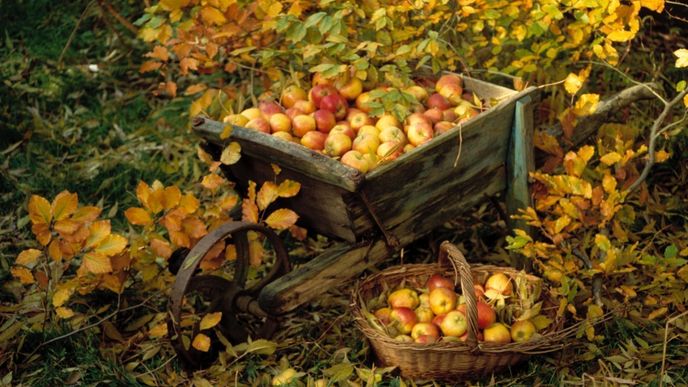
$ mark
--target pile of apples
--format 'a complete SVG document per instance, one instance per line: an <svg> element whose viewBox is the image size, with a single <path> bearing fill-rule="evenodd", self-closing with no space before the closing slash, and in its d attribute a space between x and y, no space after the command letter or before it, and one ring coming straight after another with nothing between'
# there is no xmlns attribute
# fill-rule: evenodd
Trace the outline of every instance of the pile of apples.
<svg viewBox="0 0 688 387"><path fill-rule="evenodd" d="M396 159L400 155L426 143L479 113L479 107L473 103L479 100L471 93L464 90L462 77L454 74L443 75L430 89L417 84L401 89L415 100L411 112L402 123L392 114L385 113L378 117L371 116L373 97L388 92L393 88L383 86L370 90L365 90L362 81L354 77L342 83L327 79L316 73L312 81L312 88L306 90L296 85L287 86L281 93L279 100L267 98L262 99L257 107L248 108L237 114L232 114L223 118L224 122L248 128L303 145L313 150L338 159L343 163L364 173L373 169L382 162Z"/></svg>
<svg viewBox="0 0 688 387"><path fill-rule="evenodd" d="M387 305L374 311L374 317L384 326L383 330L393 338L402 342L433 343L441 340L451 342L466 341L468 334L465 298L456 292L454 283L440 274L434 274L428 278L424 288L419 291L406 287L395 290L387 296ZM507 274L497 272L489 276L484 284L476 284L474 288L477 300L477 309L478 341L503 344L528 341L536 332L536 326L529 320L516 320L509 326L504 322L498 321L498 314L494 307L486 299L509 298L513 293L513 286Z"/></svg>

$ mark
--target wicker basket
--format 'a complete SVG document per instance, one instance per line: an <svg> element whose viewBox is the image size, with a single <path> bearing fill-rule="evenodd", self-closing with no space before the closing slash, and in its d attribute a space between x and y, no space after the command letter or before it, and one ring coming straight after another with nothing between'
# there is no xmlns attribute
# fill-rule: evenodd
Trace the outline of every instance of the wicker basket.
<svg viewBox="0 0 688 387"><path fill-rule="evenodd" d="M576 332L576 325L561 330L564 321L555 318L556 305L544 303L540 312L552 319L553 323L528 341L520 343L498 344L478 341L476 298L474 291L467 292L466 289L474 289L474 281L479 278L481 283L492 273L499 271L514 279L518 277L534 283L541 281L538 277L526 274L511 268L483 265L470 266L458 248L446 241L441 246L438 264L410 264L397 266L384 270L365 279L354 288L352 308L356 324L369 340L379 361L385 366L397 366L404 377L414 379L451 380L456 381L490 374L514 365L530 355L555 351L563 347L563 338ZM455 285L459 281L467 306L468 334L466 342L453 342L441 341L430 344L419 344L398 341L380 330L373 327L368 319L372 316L366 309L366 301L377 297L387 289L393 289L403 283L407 286L421 288L429 276L436 273L445 273L452 270L446 263L447 257L454 268Z"/></svg>

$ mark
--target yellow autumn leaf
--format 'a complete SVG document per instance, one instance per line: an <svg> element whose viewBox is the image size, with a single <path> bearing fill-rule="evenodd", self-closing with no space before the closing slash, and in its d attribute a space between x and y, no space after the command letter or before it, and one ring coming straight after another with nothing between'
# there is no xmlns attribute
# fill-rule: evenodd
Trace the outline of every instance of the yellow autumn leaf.
<svg viewBox="0 0 688 387"><path fill-rule="evenodd" d="M168 242L158 238L152 238L149 244L153 253L160 257L167 259L172 255L173 251L169 243Z"/></svg>
<svg viewBox="0 0 688 387"><path fill-rule="evenodd" d="M111 233L111 226L109 220L100 220L91 224L88 229L89 231L89 235L86 241L85 248L90 248L94 247L99 244Z"/></svg>
<svg viewBox="0 0 688 387"><path fill-rule="evenodd" d="M593 113L597 110L597 106L599 102L599 94L582 94L576 102L573 110L576 115L580 117L581 116L589 115Z"/></svg>
<svg viewBox="0 0 688 387"><path fill-rule="evenodd" d="M278 187L274 182L266 181L261 187L257 194L256 203L258 207L261 211L265 209L278 198Z"/></svg>
<svg viewBox="0 0 688 387"><path fill-rule="evenodd" d="M58 240L53 240L48 247L48 254L51 259L55 261L61 261L63 257L63 253L62 249Z"/></svg>
<svg viewBox="0 0 688 387"><path fill-rule="evenodd" d="M665 4L665 0L641 0L640 2L641 6L649 9L656 12L661 13L664 9Z"/></svg>
<svg viewBox="0 0 688 387"><path fill-rule="evenodd" d="M301 188L301 184L295 181L287 179L280 183L278 190L278 196L284 198L292 197L298 194Z"/></svg>
<svg viewBox="0 0 688 387"><path fill-rule="evenodd" d="M686 94L683 99L684 106L688 108L688 94Z"/></svg>
<svg viewBox="0 0 688 387"><path fill-rule="evenodd" d="M600 156L600 161L605 164L605 165L610 166L616 163L622 159L622 156L616 152L610 152L601 157Z"/></svg>
<svg viewBox="0 0 688 387"><path fill-rule="evenodd" d="M211 173L212 174L205 175L201 181L201 185L205 188L211 191L217 190L221 185L225 183L225 179L217 174Z"/></svg>
<svg viewBox="0 0 688 387"><path fill-rule="evenodd" d="M604 235L599 233L595 235L595 245L602 251L606 252L610 250L612 246L610 240Z"/></svg>
<svg viewBox="0 0 688 387"><path fill-rule="evenodd" d="M616 189L617 184L617 180L612 176L609 174L605 174L602 181L602 185L605 191L605 192L610 193L614 192Z"/></svg>
<svg viewBox="0 0 688 387"><path fill-rule="evenodd" d="M220 160L222 164L227 165L232 165L239 161L241 157L241 145L237 142L231 142L228 146L224 148L223 152L221 154Z"/></svg>
<svg viewBox="0 0 688 387"><path fill-rule="evenodd" d="M688 48L679 48L678 50L674 51L674 55L676 58L676 67L679 68L684 67L688 67Z"/></svg>
<svg viewBox="0 0 688 387"><path fill-rule="evenodd" d="M62 191L55 197L52 203L51 208L52 215L54 219L58 221L66 218L73 214L76 210L78 205L78 195L75 193L71 193L67 191Z"/></svg>
<svg viewBox="0 0 688 387"><path fill-rule="evenodd" d="M112 272L112 268L110 258L106 255L95 252L89 252L84 255L82 261L82 268L87 272L98 274L102 274Z"/></svg>
<svg viewBox="0 0 688 387"><path fill-rule="evenodd" d="M16 259L15 264L31 267L35 264L42 253L40 250L34 249L27 249L20 252Z"/></svg>
<svg viewBox="0 0 688 387"><path fill-rule="evenodd" d="M248 200L247 198L242 201L242 221L254 223L258 223L258 208L254 202Z"/></svg>
<svg viewBox="0 0 688 387"><path fill-rule="evenodd" d="M65 307L57 307L55 310L58 317L64 319L68 319L74 316L75 314L73 310L69 308Z"/></svg>
<svg viewBox="0 0 688 387"><path fill-rule="evenodd" d="M194 337L194 338L192 342L192 346L196 349L203 352L207 352L210 348L211 341L209 337L204 334L200 333Z"/></svg>
<svg viewBox="0 0 688 387"><path fill-rule="evenodd" d="M647 319L649 320L653 320L658 318L667 314L668 310L669 309L665 306L655 310L648 315Z"/></svg>
<svg viewBox="0 0 688 387"><path fill-rule="evenodd" d="M182 195L180 189L176 186L169 186L164 188L163 193L163 206L167 211L177 206L180 202Z"/></svg>
<svg viewBox="0 0 688 387"><path fill-rule="evenodd" d="M145 209L138 207L133 207L127 209L124 214L130 224L135 225L145 226L149 225L153 223L153 221L149 213Z"/></svg>
<svg viewBox="0 0 688 387"><path fill-rule="evenodd" d="M76 232L80 228L82 224L74 221L70 219L64 219L58 221L54 223L54 230L61 234L63 236L72 234Z"/></svg>
<svg viewBox="0 0 688 387"><path fill-rule="evenodd" d="M10 270L12 276L18 279L22 284L26 285L34 283L35 281L34 277L31 271L25 267L21 266L13 266Z"/></svg>
<svg viewBox="0 0 688 387"><path fill-rule="evenodd" d="M187 87L187 88L183 94L187 96L199 93L199 92L204 91L207 87L207 85L203 83L198 83Z"/></svg>
<svg viewBox="0 0 688 387"><path fill-rule="evenodd" d="M632 39L635 35L635 32L629 31L619 30L615 30L608 34L607 37L610 40L614 42L625 42Z"/></svg>
<svg viewBox="0 0 688 387"><path fill-rule="evenodd" d="M150 60L152 61L147 61L141 64L139 68L139 73L144 73L152 71L159 69L162 65L162 63L157 61L154 61Z"/></svg>
<svg viewBox="0 0 688 387"><path fill-rule="evenodd" d="M150 209L148 202L150 197L151 191L151 189L149 185L143 181L140 181L136 188L136 195L138 200L145 208Z"/></svg>
<svg viewBox="0 0 688 387"><path fill-rule="evenodd" d="M95 247L94 252L107 256L112 256L121 252L126 248L128 242L126 238L120 235L116 234L109 234Z"/></svg>
<svg viewBox="0 0 688 387"><path fill-rule="evenodd" d="M577 75L573 73L569 73L564 82L565 89L569 94L574 95L578 92L583 85L583 80Z"/></svg>
<svg viewBox="0 0 688 387"><path fill-rule="evenodd" d="M220 25L224 24L227 20L223 14L217 8L206 6L201 9L200 13L203 20L206 24L211 24Z"/></svg>
<svg viewBox="0 0 688 387"><path fill-rule="evenodd" d="M100 208L93 206L83 206L85 207L78 208L71 217L70 219L75 222L84 223L91 222L98 218L98 217L102 211Z"/></svg>
<svg viewBox="0 0 688 387"><path fill-rule="evenodd" d="M166 336L168 333L168 329L167 324L168 323L164 322L156 325L149 330L149 337L154 338L158 338Z"/></svg>
<svg viewBox="0 0 688 387"><path fill-rule="evenodd" d="M655 162L662 163L660 162L664 162L669 159L671 155L670 153L665 151L666 150L661 150L656 152L655 153Z"/></svg>
<svg viewBox="0 0 688 387"><path fill-rule="evenodd" d="M191 193L186 193L188 194L184 194L180 200L179 209L183 211L184 214L191 214L195 212L199 208L200 204L199 200Z"/></svg>
<svg viewBox="0 0 688 387"><path fill-rule="evenodd" d="M270 227L277 230L282 230L286 229L295 224L298 219L298 215L293 211L289 209L278 209L273 212L267 217L266 222L268 225Z"/></svg>
<svg viewBox="0 0 688 387"><path fill-rule="evenodd" d="M212 313L209 313L205 315L202 319L200 323L200 330L204 330L209 329L217 325L221 320L222 316L222 312L216 312Z"/></svg>
<svg viewBox="0 0 688 387"><path fill-rule="evenodd" d="M277 176L281 173L282 169L276 164L272 163L270 164L274 174Z"/></svg>
<svg viewBox="0 0 688 387"><path fill-rule="evenodd" d="M173 11L178 10L185 7L189 4L190 0L160 0L159 4L161 8L162 8L167 11Z"/></svg>
<svg viewBox="0 0 688 387"><path fill-rule="evenodd" d="M560 217L555 221L554 228L555 233L559 233L567 226L571 223L571 218L567 215L563 215Z"/></svg>
<svg viewBox="0 0 688 387"><path fill-rule="evenodd" d="M71 296L75 289L70 286L66 286L69 284L65 284L64 286L58 288L53 295L52 302L53 306L58 307L62 306Z"/></svg>
<svg viewBox="0 0 688 387"><path fill-rule="evenodd" d="M35 224L41 223L50 224L52 218L51 205L48 200L40 196L36 195L32 195L29 201L28 208L29 216L32 223Z"/></svg>

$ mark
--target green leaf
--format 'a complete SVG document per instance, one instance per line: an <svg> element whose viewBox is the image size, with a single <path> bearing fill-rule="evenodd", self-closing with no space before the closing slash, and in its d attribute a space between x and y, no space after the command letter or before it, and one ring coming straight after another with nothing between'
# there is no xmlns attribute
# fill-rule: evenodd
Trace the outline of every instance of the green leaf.
<svg viewBox="0 0 688 387"><path fill-rule="evenodd" d="M673 244L668 246L667 246L664 251L664 257L665 259L669 259L674 258L678 256L678 248Z"/></svg>
<svg viewBox="0 0 688 387"><path fill-rule="evenodd" d="M252 353L260 355L272 355L276 351L277 347L277 343L267 340L263 339L259 339L248 343L244 353Z"/></svg>
<svg viewBox="0 0 688 387"><path fill-rule="evenodd" d="M331 382L335 383L338 382L343 381L349 378L354 371L354 367L349 363L341 363L332 366L324 370L323 369L323 374L329 377Z"/></svg>

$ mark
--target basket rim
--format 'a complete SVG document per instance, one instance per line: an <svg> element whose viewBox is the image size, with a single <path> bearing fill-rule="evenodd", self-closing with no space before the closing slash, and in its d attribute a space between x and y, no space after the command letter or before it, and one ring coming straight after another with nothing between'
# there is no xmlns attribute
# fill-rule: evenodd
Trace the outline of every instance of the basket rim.
<svg viewBox="0 0 688 387"><path fill-rule="evenodd" d="M564 339L576 333L583 321L579 321L567 327L563 327L564 319L558 316L554 316L552 323L534 338L524 342L512 342L505 344L501 344L479 341L473 348L463 341L456 342L440 341L428 344L403 342L397 340L370 326L363 312L364 302L361 291L366 287L378 285L385 278L405 274L422 275L426 274L430 275L440 270L447 269L451 270L451 266L436 263L422 263L404 264L392 266L356 282L352 290L352 297L351 308L355 323L368 339L380 345L413 352L467 352L477 355L481 354L504 355L513 353L524 354L542 354L556 351L565 347ZM524 275L528 281L542 281L542 278L518 269L486 264L470 264L471 274L498 270L508 275Z"/></svg>

